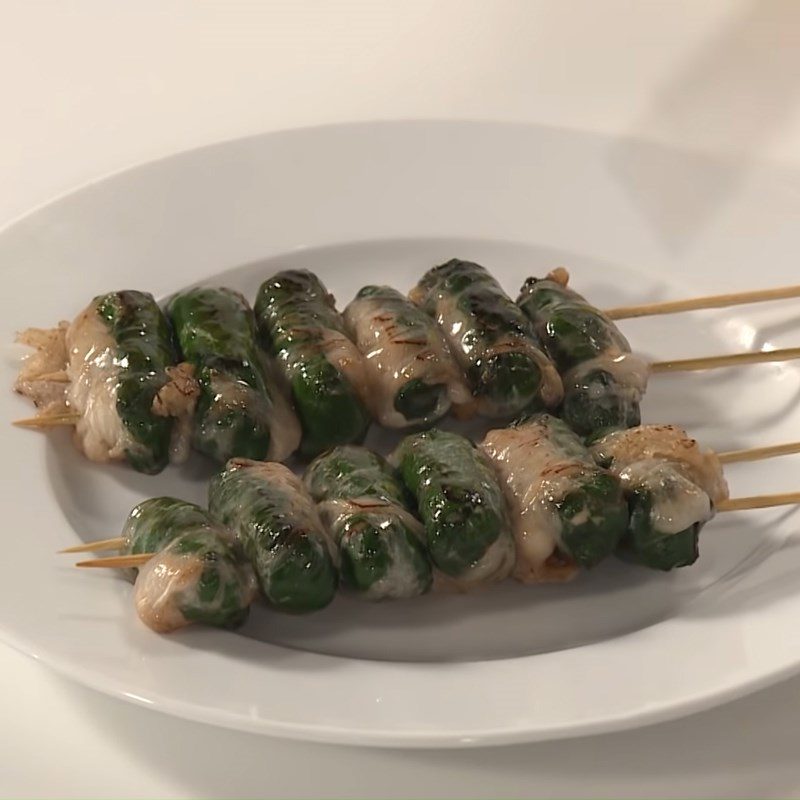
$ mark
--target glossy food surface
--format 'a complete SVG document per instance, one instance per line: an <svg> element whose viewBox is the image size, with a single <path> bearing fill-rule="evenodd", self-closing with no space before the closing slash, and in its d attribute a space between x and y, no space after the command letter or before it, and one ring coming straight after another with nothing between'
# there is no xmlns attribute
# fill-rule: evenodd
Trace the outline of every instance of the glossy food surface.
<svg viewBox="0 0 800 800"><path fill-rule="evenodd" d="M466 374L481 413L493 417L511 416L534 404L547 409L557 407L563 396L561 381L551 362L541 350L528 318L508 296L490 272L479 264L452 258L446 263L428 270L410 294L411 298L436 320L448 340L452 350Z"/></svg>
<svg viewBox="0 0 800 800"><path fill-rule="evenodd" d="M317 276L307 270L290 270L273 275L260 285L255 307L259 331L265 348L270 352L290 387L294 404L302 425L303 433L300 449L302 455L309 457L337 444L359 442L364 438L371 419L362 399L366 386L361 356L355 345L348 337L333 298Z"/></svg>
<svg viewBox="0 0 800 800"><path fill-rule="evenodd" d="M564 398L561 413L565 421L581 436L595 436L607 430L637 426L641 420L639 404L646 388L649 368L645 360L632 354L628 341L612 320L567 285L568 273L560 268L543 279L527 278L516 301L530 319L541 342L560 373L564 386Z"/></svg>
<svg viewBox="0 0 800 800"><path fill-rule="evenodd" d="M396 289L388 286L369 285L361 289L344 311L344 319L347 329L363 356L369 392L369 403L377 420L386 427L401 428L429 426L445 415L454 403L464 409L472 406L472 397L460 367L451 352L442 332L432 318Z"/></svg>
<svg viewBox="0 0 800 800"><path fill-rule="evenodd" d="M323 520L339 547L342 577L345 585L372 600L412 597L427 592L432 585L432 570L424 544L424 533L421 523L411 514L410 499L393 469L380 455L361 447L345 444L317 458L307 469L304 480L319 509Z"/></svg>
<svg viewBox="0 0 800 800"><path fill-rule="evenodd" d="M234 456L283 460L297 447L299 432L293 415L268 373L266 361L256 344L255 320L250 306L242 295L230 289L201 287L178 293L170 302L169 311L184 358L195 366L201 389L194 429L194 443L198 450L222 462Z"/></svg>
<svg viewBox="0 0 800 800"><path fill-rule="evenodd" d="M262 593L273 608L294 613L318 610L332 601L338 582L334 548L320 520L313 502L301 482L290 470L280 464L234 459L211 482L209 489L209 509L214 518L233 530L256 573Z"/></svg>
<svg viewBox="0 0 800 800"><path fill-rule="evenodd" d="M498 580L507 576L513 565L514 553L506 502L494 472L486 456L468 439L457 434L435 429L404 438L392 457L407 487L415 497L418 511L425 527L429 553L436 567L445 574L467 585Z"/></svg>

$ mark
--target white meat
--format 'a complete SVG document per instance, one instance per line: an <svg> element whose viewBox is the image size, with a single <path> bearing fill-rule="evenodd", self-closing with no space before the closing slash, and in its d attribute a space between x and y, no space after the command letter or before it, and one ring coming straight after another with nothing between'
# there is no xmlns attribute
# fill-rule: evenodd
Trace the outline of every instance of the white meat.
<svg viewBox="0 0 800 800"><path fill-rule="evenodd" d="M449 403L466 406L472 402L471 393L455 364L443 335L436 329L429 338L401 323L397 315L386 309L379 297L362 297L350 302L344 313L344 320L364 358L366 376L369 383L369 406L381 425L392 428L407 427L408 421L394 406L396 395L406 383L412 380L419 380L429 385L441 384L447 387Z"/></svg>
<svg viewBox="0 0 800 800"><path fill-rule="evenodd" d="M526 424L516 427L496 429L488 432L481 446L491 460L501 480L510 509L516 550L516 562L513 574L516 579L526 583L563 581L572 578L578 571L575 564L558 552L562 524L555 504L572 488L574 478L584 473L589 465L587 460L575 459L565 460L564 454L554 447L542 425Z"/></svg>

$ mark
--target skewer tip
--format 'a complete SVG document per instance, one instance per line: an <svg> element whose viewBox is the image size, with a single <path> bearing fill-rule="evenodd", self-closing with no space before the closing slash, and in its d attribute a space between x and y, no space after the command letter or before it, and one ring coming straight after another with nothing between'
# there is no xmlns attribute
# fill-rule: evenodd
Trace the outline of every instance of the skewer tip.
<svg viewBox="0 0 800 800"><path fill-rule="evenodd" d="M75 566L82 568L118 568L120 569L140 566L148 562L156 553L143 553L120 556L115 556L78 562Z"/></svg>
<svg viewBox="0 0 800 800"><path fill-rule="evenodd" d="M59 554L63 554L85 552L96 552L113 549L119 549L124 546L125 542L124 536L88 542L66 548L58 551Z"/></svg>
<svg viewBox="0 0 800 800"><path fill-rule="evenodd" d="M80 415L76 413L66 413L68 414L46 415L21 419L13 421L12 424L17 427L37 429L42 429L54 427L73 426L79 421Z"/></svg>

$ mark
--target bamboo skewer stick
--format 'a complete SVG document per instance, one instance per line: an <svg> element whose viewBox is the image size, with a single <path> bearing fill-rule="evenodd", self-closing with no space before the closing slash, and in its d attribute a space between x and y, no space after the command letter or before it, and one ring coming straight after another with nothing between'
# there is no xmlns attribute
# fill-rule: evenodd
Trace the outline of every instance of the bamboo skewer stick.
<svg viewBox="0 0 800 800"><path fill-rule="evenodd" d="M80 420L80 414L72 412L50 415L45 415L17 420L11 424L20 427L39 429L44 428L67 426L73 426Z"/></svg>
<svg viewBox="0 0 800 800"><path fill-rule="evenodd" d="M58 383L71 383L70 379L64 370L57 371L37 376L37 381L46 381Z"/></svg>
<svg viewBox="0 0 800 800"><path fill-rule="evenodd" d="M796 504L800 504L800 492L789 492L776 494L744 497L729 499L719 502L716 506L717 511L724 512L757 509Z"/></svg>
<svg viewBox="0 0 800 800"><path fill-rule="evenodd" d="M721 464L749 462L800 453L800 441L722 452L716 453ZM60 550L59 554L67 554L87 552L97 552L122 548L126 542L125 537L120 536L86 542ZM104 566L116 556L109 559L101 559ZM136 554L137 559L141 554ZM152 556L152 553L144 555ZM776 495L780 497L785 495Z"/></svg>
<svg viewBox="0 0 800 800"><path fill-rule="evenodd" d="M114 549L119 549L125 545L125 537L115 537L110 539L97 540L66 548L58 552L62 554L85 552L97 552Z"/></svg>
<svg viewBox="0 0 800 800"><path fill-rule="evenodd" d="M653 374L669 372L697 371L750 364L761 363L781 362L800 358L800 347L796 347L767 351L753 351L734 354L657 362L652 363L650 367Z"/></svg>
<svg viewBox="0 0 800 800"><path fill-rule="evenodd" d="M750 496L724 500L715 505L717 511L724 512L767 508L785 505L800 504L800 491L768 495ZM724 452L717 454L721 463L731 463L760 460L785 455L800 453L800 441L783 444ZM124 568L140 566L150 560L157 553L142 553L129 555L105 557L79 562L75 566L83 568ZM125 542L124 536L98 540L60 550L63 554L94 551L100 551L122 547Z"/></svg>
<svg viewBox="0 0 800 800"><path fill-rule="evenodd" d="M800 358L800 347L761 351L750 351L742 353L654 362L650 366L651 374L670 372L697 371L760 363L777 363ZM75 425L79 420L81 415L73 411L59 414L38 416L14 421L14 426L38 429Z"/></svg>
<svg viewBox="0 0 800 800"><path fill-rule="evenodd" d="M748 496L724 500L716 504L716 512L726 512L760 509L788 505L800 504L800 491L768 495ZM144 553L124 556L114 556L79 562L74 566L83 568L87 567L96 568L127 568L140 566L148 562L157 553Z"/></svg>
<svg viewBox="0 0 800 800"><path fill-rule="evenodd" d="M672 314L687 311L714 308L721 308L744 304L800 297L800 285L793 285L784 287L708 296L677 301L667 301L663 302L619 307L608 309L604 312L610 318L615 320L654 315Z"/></svg>
<svg viewBox="0 0 800 800"><path fill-rule="evenodd" d="M78 562L75 566L83 568L84 567L125 568L134 567L143 565L153 557L156 553L144 553L119 556L114 556Z"/></svg>
<svg viewBox="0 0 800 800"><path fill-rule="evenodd" d="M800 453L800 441L790 443L724 452L718 454L719 461L724 464L732 463L756 461L786 455Z"/></svg>

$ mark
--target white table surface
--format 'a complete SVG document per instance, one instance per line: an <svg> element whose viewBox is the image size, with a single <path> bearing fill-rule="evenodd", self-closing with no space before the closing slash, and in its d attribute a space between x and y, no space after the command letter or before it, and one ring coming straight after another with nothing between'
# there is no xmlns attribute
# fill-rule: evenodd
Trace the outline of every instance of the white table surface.
<svg viewBox="0 0 800 800"><path fill-rule="evenodd" d="M340 121L422 117L517 120L630 136L742 158L800 164L800 4L793 0L664 0L556 0L549 2L490 0L402 0L245 2L189 0L88 1L0 0L0 226L42 202L109 172L198 145L266 130ZM692 718L631 732L557 743L464 751L379 751L285 742L188 723L115 701L65 681L32 661L0 645L0 797L508 797L799 796L800 677Z"/></svg>

